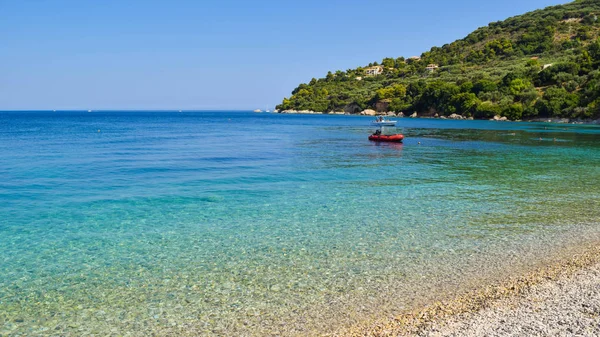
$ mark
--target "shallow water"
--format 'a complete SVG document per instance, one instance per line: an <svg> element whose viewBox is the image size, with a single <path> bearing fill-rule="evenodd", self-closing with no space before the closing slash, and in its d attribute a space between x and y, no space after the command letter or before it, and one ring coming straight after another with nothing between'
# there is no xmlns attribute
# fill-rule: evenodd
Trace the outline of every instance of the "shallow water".
<svg viewBox="0 0 600 337"><path fill-rule="evenodd" d="M0 112L0 335L115 335L182 334L231 335L307 334L328 331L373 316L410 308L442 285L459 289L468 275L493 272L505 267L501 261L520 261L517 257L539 258L563 241L582 239L600 233L600 126L421 119L400 119L398 129L406 135L404 144L369 143L370 118L353 116L255 114L244 112L114 112Z"/></svg>

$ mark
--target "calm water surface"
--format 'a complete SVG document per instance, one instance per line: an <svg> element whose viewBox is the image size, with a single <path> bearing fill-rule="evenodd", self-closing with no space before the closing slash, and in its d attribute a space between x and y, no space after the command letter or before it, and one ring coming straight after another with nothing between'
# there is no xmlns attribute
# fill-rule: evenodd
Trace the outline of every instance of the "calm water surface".
<svg viewBox="0 0 600 337"><path fill-rule="evenodd" d="M370 118L351 116L257 114L244 112L114 112L0 112L0 336L70 335L235 335L308 334L325 332L378 315L393 313L417 305L443 287L460 289L472 274L491 274L524 260L541 259L565 242L592 237L600 232L600 127L578 125L399 119L399 129L407 136L404 144L369 143Z"/></svg>

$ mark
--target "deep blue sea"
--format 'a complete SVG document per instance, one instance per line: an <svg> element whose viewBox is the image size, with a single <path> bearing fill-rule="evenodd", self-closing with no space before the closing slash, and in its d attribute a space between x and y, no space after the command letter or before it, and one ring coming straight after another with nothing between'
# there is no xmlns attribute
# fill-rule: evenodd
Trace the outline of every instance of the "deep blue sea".
<svg viewBox="0 0 600 337"><path fill-rule="evenodd" d="M564 247L600 237L600 126L400 118L397 129L406 136L404 144L369 142L371 118L358 116L294 115L224 111L167 112L130 111L58 112L0 112L0 336L13 336L284 335L307 335L328 332L373 318L400 312L477 282L527 268L550 257Z"/></svg>

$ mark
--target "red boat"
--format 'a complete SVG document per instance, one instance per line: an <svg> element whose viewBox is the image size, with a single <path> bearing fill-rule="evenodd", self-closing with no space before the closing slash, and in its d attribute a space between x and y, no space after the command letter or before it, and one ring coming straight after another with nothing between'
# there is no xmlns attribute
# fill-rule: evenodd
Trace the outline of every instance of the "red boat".
<svg viewBox="0 0 600 337"><path fill-rule="evenodd" d="M404 137L402 134L385 135L376 133L369 136L369 140L373 141L384 142L402 142Z"/></svg>

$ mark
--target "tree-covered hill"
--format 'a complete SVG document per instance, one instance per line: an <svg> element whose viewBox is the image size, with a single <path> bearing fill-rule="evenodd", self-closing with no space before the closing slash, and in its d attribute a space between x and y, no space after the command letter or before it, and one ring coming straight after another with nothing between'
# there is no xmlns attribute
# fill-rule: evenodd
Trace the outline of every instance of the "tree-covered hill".
<svg viewBox="0 0 600 337"><path fill-rule="evenodd" d="M600 0L579 0L563 5L550 7L490 24L476 30L465 38L425 52L418 58L387 58L364 67L328 73L325 78L313 79L307 84L301 84L276 108L280 110L308 110L324 112L343 111L354 113L369 108L382 112L390 111L410 113L417 112L421 115L448 115L456 113L477 118L489 118L499 114L513 120L544 117L558 117L587 119L600 117Z"/></svg>

